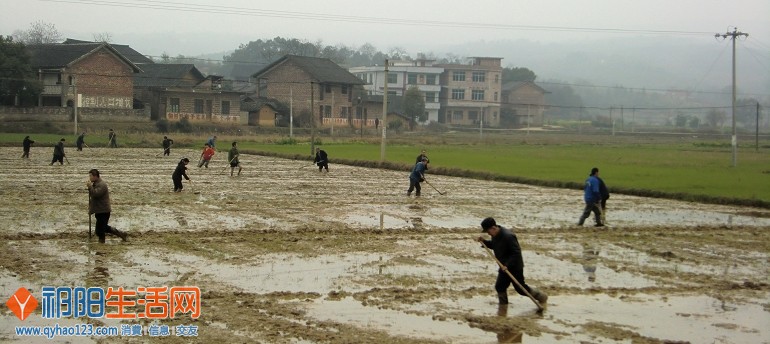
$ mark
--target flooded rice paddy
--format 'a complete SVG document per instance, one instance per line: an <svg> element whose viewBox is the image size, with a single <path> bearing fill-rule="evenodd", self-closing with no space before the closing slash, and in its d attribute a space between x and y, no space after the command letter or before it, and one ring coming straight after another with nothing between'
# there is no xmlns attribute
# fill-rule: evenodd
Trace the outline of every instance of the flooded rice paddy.
<svg viewBox="0 0 770 344"><path fill-rule="evenodd" d="M207 169L195 167L198 151L174 149L171 157L158 157L159 149L67 149L69 164L50 167L50 148L33 149L30 160L20 160L20 149L0 148L0 192L5 206L0 215L0 291L4 301L21 286L39 295L42 285L122 287L196 285L203 291L201 317L194 321L203 342L320 343L770 343L770 211L615 195L611 195L606 228L575 226L582 207L582 191L427 175L428 180L445 195L424 184L422 198L407 197L408 173L330 164L330 173L320 173L307 162L257 156L242 157L243 175L231 177L221 151ZM511 305L499 308L493 287L497 267L475 241L481 219L490 215L517 233L523 250L527 283L550 294L546 310L540 313L531 301L510 291ZM111 237L104 245L88 240L87 194L84 184L90 168L98 168L110 186L113 210L110 224L129 233L128 243ZM172 193L171 175L180 157L190 156L189 174L192 180L182 193ZM0 313L0 341L26 341L14 336L13 327L22 323L5 306ZM71 342L99 342L103 337L66 338ZM37 312L26 321L46 325ZM611 167L602 175L612 187ZM115 336L108 341L132 341ZM102 319L104 325L122 324Z"/></svg>

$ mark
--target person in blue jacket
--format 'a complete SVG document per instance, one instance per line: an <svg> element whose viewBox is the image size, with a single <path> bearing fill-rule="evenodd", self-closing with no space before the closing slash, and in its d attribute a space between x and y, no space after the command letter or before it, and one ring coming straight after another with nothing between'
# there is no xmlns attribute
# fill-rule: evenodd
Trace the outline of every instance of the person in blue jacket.
<svg viewBox="0 0 770 344"><path fill-rule="evenodd" d="M600 206L602 199L601 191L600 190L599 169L594 167L585 182L584 194L585 207L577 225L582 226L587 218L589 217L592 211L594 214L596 227L600 227L604 226L601 219L601 210Z"/></svg>
<svg viewBox="0 0 770 344"><path fill-rule="evenodd" d="M420 197L421 191L421 187L420 182L424 181L424 174L426 170L427 163L427 159L425 156L421 161L416 163L409 177L410 183L409 188L407 192L407 196L411 196L412 191L416 191L414 195Z"/></svg>

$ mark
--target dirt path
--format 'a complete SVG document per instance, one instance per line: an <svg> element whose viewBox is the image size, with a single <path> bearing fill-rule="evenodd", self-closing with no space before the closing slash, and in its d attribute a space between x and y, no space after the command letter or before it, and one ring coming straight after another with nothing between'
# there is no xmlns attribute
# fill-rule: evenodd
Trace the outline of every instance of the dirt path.
<svg viewBox="0 0 770 344"><path fill-rule="evenodd" d="M428 175L429 182L447 194L443 196L424 184L422 198L406 198L407 173L334 165L329 174L321 174L306 162L255 156L243 157L244 175L234 178L223 172L225 151L216 156L208 170L195 167L198 151L173 150L173 158L155 157L161 149L104 149L68 150L69 166L48 166L49 150L35 149L29 162L19 159L20 149L0 148L0 190L5 206L0 215L0 289L5 300L22 285L38 296L43 285L122 287L196 285L202 289L203 311L197 322L200 341L287 343L444 343L567 343L584 342L661 343L665 342L770 343L770 233L770 213L762 210L613 195L609 203L608 228L574 227L582 206L582 192ZM515 228L524 251L526 282L550 293L548 309L540 315L529 299L514 296L508 309L498 309L493 286L497 268L473 240L479 233L478 223L485 216L494 216L501 225ZM111 224L130 233L129 242L88 243L87 195L83 186L89 168L99 168L112 191L113 209ZM181 194L173 194L170 176L180 156L189 156L192 181ZM3 307L0 340L14 339L13 328L21 322ZM31 317L33 323L49 324L37 314ZM95 323L122 324L102 319L90 320ZM166 324L178 324L184 320L162 320ZM604 175L611 188L611 174Z"/></svg>

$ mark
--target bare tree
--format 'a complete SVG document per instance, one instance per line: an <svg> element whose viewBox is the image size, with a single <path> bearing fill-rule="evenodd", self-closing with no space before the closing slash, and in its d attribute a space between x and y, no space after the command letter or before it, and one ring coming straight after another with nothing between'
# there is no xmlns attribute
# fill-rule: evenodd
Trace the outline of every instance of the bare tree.
<svg viewBox="0 0 770 344"><path fill-rule="evenodd" d="M16 40L24 43L25 44L35 44L58 43L62 40L60 32L56 28L54 24L41 21L31 23L29 30L18 30L14 31L13 35Z"/></svg>
<svg viewBox="0 0 770 344"><path fill-rule="evenodd" d="M112 34L108 32L102 32L100 33L95 33L92 35L94 43L95 42L112 43Z"/></svg>

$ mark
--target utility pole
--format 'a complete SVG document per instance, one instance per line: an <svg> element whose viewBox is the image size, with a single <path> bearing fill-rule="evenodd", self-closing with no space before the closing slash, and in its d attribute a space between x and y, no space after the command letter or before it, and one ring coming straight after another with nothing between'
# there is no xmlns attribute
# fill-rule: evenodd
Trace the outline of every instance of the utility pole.
<svg viewBox="0 0 770 344"><path fill-rule="evenodd" d="M312 80L310 84L311 96L311 103L310 101L311 107L310 111L311 127L311 144L310 146L311 150L310 154L312 157L315 153L315 128L314 105L314 83Z"/></svg>
<svg viewBox="0 0 770 344"><path fill-rule="evenodd" d="M294 136L294 91L290 85L289 87L289 138L295 137Z"/></svg>
<svg viewBox="0 0 770 344"><path fill-rule="evenodd" d="M733 32L727 32L724 34L715 34L716 38L724 38L730 37L732 41L732 136L731 140L732 150L732 167L737 167L737 146L736 123L736 48L736 38L742 36L748 37L748 33L737 32L737 28L734 28Z"/></svg>
<svg viewBox="0 0 770 344"><path fill-rule="evenodd" d="M381 146L381 154L380 161L385 162L386 137L387 125L388 97L388 83L389 63L388 59L385 59L385 74L384 87L383 102L382 119L382 123L381 123L383 127L382 131Z"/></svg>
<svg viewBox="0 0 770 344"><path fill-rule="evenodd" d="M614 107L610 107L609 109L609 113L611 128L611 135L614 136L615 134L615 129L613 117L613 113Z"/></svg>
<svg viewBox="0 0 770 344"><path fill-rule="evenodd" d="M760 106L758 101L757 100L756 107L756 118L755 137L755 151L758 151L759 145L759 118Z"/></svg>
<svg viewBox="0 0 770 344"><path fill-rule="evenodd" d="M483 121L484 113L483 108L481 105L479 109L480 110L480 114L479 129L479 133L480 137L479 138L481 142L483 139Z"/></svg>

